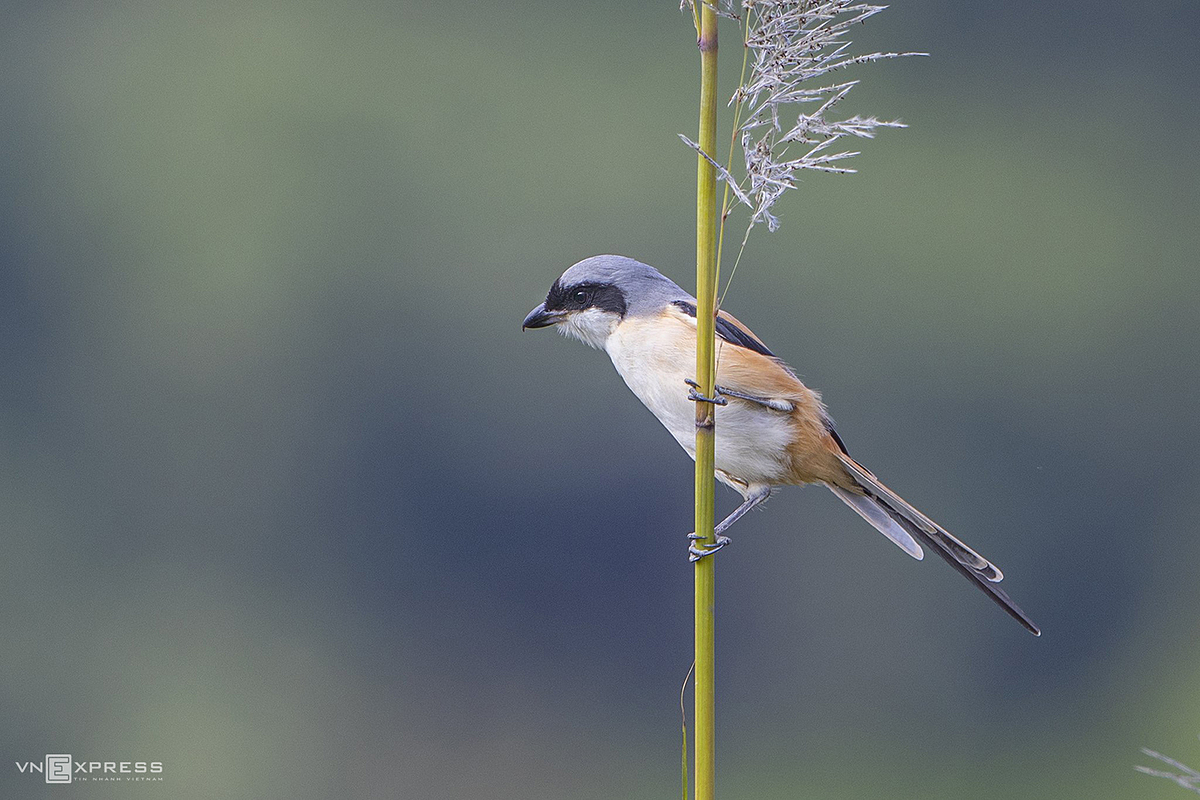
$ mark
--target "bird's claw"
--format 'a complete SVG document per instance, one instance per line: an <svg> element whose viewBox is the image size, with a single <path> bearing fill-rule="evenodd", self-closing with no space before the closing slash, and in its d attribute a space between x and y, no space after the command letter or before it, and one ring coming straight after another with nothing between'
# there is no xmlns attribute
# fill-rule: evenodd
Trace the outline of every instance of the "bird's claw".
<svg viewBox="0 0 1200 800"><path fill-rule="evenodd" d="M695 562L707 556L711 555L731 543L731 538L724 536L717 535L715 544L703 544L698 546L696 542L704 541L708 538L693 532L687 537L694 542L688 546L689 562Z"/></svg>
<svg viewBox="0 0 1200 800"><path fill-rule="evenodd" d="M685 383L694 388L689 393L689 400L707 402L723 406L728 404L728 396L751 402L777 412L790 413L795 410L796 404L790 401L759 396L741 392L718 385L714 385L714 398L707 398L698 392L699 384L692 379L685 379Z"/></svg>
<svg viewBox="0 0 1200 800"><path fill-rule="evenodd" d="M688 399L692 401L705 402L716 405L725 406L729 402L724 398L718 397L714 398L710 398L703 395L694 390L690 390L688 394Z"/></svg>
<svg viewBox="0 0 1200 800"><path fill-rule="evenodd" d="M719 387L714 387L714 397L710 398L705 396L698 391L699 385L696 381L689 379L685 379L685 383L691 387L688 394L688 399L694 401L711 403L711 404L724 406L728 404L727 399L720 397L721 392Z"/></svg>

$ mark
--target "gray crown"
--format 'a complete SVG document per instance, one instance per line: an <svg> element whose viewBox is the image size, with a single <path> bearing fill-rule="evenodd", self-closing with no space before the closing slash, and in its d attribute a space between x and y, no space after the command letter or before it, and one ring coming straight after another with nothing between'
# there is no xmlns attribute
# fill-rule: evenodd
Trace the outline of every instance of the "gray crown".
<svg viewBox="0 0 1200 800"><path fill-rule="evenodd" d="M657 313L672 301L683 300L695 305L696 300L686 291L652 267L628 257L608 254L591 257L578 262L565 271L559 280L563 288L585 283L602 284L611 284L620 289L625 298L627 306L626 316L637 316Z"/></svg>

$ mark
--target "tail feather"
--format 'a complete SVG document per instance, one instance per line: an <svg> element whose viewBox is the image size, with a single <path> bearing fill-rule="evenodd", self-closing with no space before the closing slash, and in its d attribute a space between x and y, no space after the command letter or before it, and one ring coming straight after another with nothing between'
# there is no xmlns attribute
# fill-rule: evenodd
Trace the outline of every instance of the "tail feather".
<svg viewBox="0 0 1200 800"><path fill-rule="evenodd" d="M1034 635L1040 636L1040 630L997 584L1003 579L1003 574L998 568L905 501L878 480L871 472L842 452L837 456L866 495L863 499L878 507L875 516L882 512L910 535L912 540L934 551L987 595ZM835 493L873 525L908 550L898 539L878 524L862 507L865 503L854 503L846 496L857 497L844 489L834 488Z"/></svg>
<svg viewBox="0 0 1200 800"><path fill-rule="evenodd" d="M871 525L886 536L916 560L922 560L924 555L922 548L906 530L897 523L877 501L865 495L853 493L839 487L829 486L830 490Z"/></svg>

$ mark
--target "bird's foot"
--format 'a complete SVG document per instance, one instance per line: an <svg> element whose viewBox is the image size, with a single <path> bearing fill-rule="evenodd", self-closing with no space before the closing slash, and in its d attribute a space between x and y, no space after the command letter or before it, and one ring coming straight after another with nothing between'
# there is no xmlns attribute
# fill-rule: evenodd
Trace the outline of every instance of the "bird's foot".
<svg viewBox="0 0 1200 800"><path fill-rule="evenodd" d="M717 535L715 544L708 544L705 536L700 535L693 532L688 535L687 539L692 540L688 548L690 562L695 562L707 556L711 555L731 543L731 539L727 536Z"/></svg>
<svg viewBox="0 0 1200 800"><path fill-rule="evenodd" d="M710 403L716 405L727 405L728 401L724 398L720 397L721 392L719 387L714 387L714 397L710 398L705 396L699 392L699 385L696 381L689 379L685 379L685 383L691 387L688 394L688 399L693 401Z"/></svg>
<svg viewBox="0 0 1200 800"><path fill-rule="evenodd" d="M785 413L789 413L795 410L795 404L790 401L772 398L762 397L741 392L718 385L714 385L714 399L709 399L698 393L699 385L693 380L685 379L685 383L694 388L689 393L689 400L709 402L719 405L728 405L727 397L732 397L748 401L772 410Z"/></svg>

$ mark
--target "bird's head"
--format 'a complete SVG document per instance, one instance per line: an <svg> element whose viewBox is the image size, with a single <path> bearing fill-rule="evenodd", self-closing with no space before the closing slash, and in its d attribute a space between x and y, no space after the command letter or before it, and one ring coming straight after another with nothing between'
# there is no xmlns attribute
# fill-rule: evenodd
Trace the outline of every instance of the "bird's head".
<svg viewBox="0 0 1200 800"><path fill-rule="evenodd" d="M688 294L652 267L622 256L602 255L583 260L569 268L552 285L544 302L532 310L523 321L522 329L556 326L562 334L576 338L593 347L603 350L606 340L627 316L660 312L672 300L690 298Z"/></svg>

